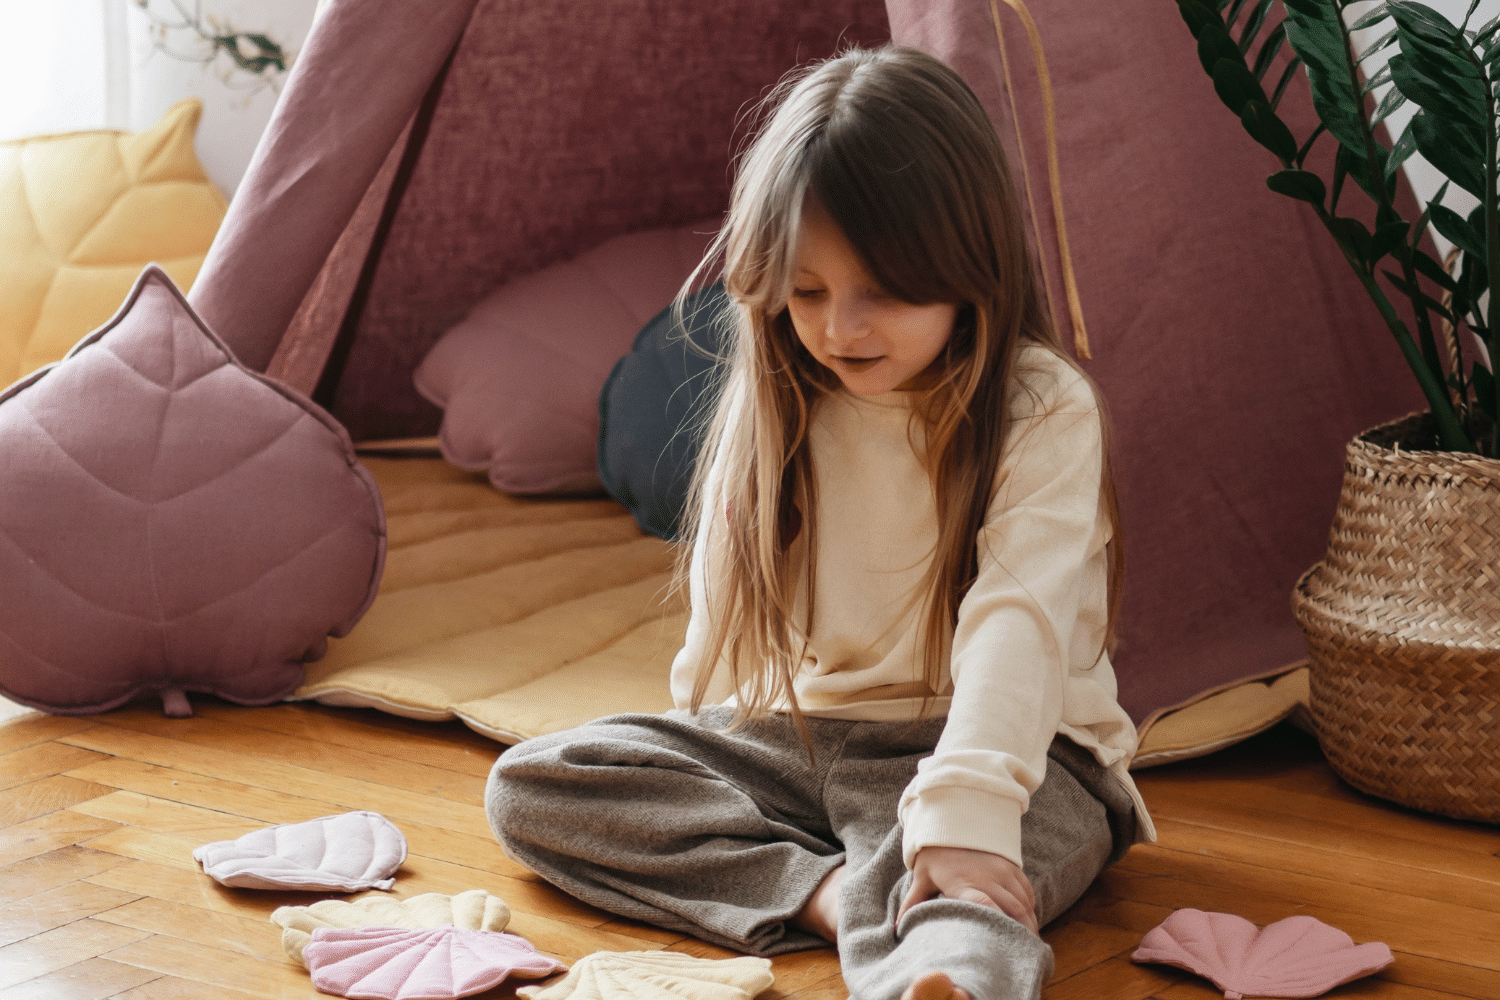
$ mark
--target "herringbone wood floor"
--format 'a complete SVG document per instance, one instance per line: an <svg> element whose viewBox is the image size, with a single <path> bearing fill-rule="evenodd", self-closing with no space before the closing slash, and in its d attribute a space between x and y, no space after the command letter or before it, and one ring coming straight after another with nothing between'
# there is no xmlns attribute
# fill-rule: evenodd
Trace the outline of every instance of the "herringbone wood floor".
<svg viewBox="0 0 1500 1000"><path fill-rule="evenodd" d="M224 889L197 870L191 848L265 826L355 809L379 810L403 829L412 850L394 889L399 896L483 887L505 898L515 913L511 929L564 961L599 950L671 949L718 957L728 953L677 935L617 920L564 897L503 856L488 832L481 805L483 781L498 746L456 724L421 724L368 712L295 704L247 710L198 699L196 719L168 720L149 707L79 718L28 715L0 726L0 1000L316 998L305 972L283 955L269 911L319 896ZM1377 977L1340 987L1333 995L1388 1000L1500 999L1500 828L1425 817L1354 793L1332 774L1309 737L1280 726L1247 744L1195 761L1140 773L1139 780L1160 829L1160 843L1136 848L1046 933L1058 963L1044 1000L1210 1000L1220 994L1189 973L1128 960L1142 935L1178 906L1233 912L1261 924L1306 912L1348 931L1356 941L1383 940L1396 952L1396 962ZM776 985L762 1000L841 1000L845 995L832 951L821 949L775 960Z"/></svg>

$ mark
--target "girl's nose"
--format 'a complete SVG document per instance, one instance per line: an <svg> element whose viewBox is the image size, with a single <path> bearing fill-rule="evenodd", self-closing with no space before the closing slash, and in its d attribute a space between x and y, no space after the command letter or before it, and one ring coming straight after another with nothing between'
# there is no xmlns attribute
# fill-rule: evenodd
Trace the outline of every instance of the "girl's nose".
<svg viewBox="0 0 1500 1000"><path fill-rule="evenodd" d="M844 355L849 353L849 349L870 334L870 326L868 310L858 296L842 296L834 299L829 305L826 335L834 354Z"/></svg>

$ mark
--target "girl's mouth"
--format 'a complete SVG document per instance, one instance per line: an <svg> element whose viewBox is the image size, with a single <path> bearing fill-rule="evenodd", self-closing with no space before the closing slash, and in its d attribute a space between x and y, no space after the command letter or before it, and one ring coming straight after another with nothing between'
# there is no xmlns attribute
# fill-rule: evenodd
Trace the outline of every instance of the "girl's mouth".
<svg viewBox="0 0 1500 1000"><path fill-rule="evenodd" d="M853 373L858 373L866 371L882 360L884 356L862 357L845 357L835 356L834 359L840 368Z"/></svg>

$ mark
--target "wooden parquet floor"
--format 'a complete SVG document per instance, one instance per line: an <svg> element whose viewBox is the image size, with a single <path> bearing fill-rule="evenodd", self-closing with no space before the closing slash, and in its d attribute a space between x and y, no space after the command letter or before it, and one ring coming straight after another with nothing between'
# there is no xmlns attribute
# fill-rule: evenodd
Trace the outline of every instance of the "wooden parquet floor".
<svg viewBox="0 0 1500 1000"><path fill-rule="evenodd" d="M268 825L356 809L380 811L404 830L412 851L395 884L397 896L483 887L504 898L515 912L511 928L564 962L595 951L664 948L712 957L729 954L689 938L620 920L569 900L505 857L489 833L482 808L483 780L499 747L457 724L421 724L369 712L290 704L251 710L196 699L196 718L170 721L149 707L78 718L27 715L0 726L0 1000L174 1000L319 997L304 971L285 956L268 915L276 906L307 904L321 895L224 889L200 872L191 849ZM1397 957L1380 975L1341 987L1331 995L1386 1000L1500 999L1500 828L1442 820L1390 806L1352 791L1333 775L1309 738L1285 726L1258 738L1210 757L1141 773L1138 778L1162 834L1158 845L1138 846L1045 934L1056 953L1056 972L1044 1000L1210 1000L1221 995L1210 984L1178 969L1133 964L1128 958L1143 934L1178 906L1234 912L1262 925L1296 913L1312 914L1363 941L1385 940ZM842 1000L846 996L831 949L777 958L776 985L762 1000ZM483 996L511 997L505 986Z"/></svg>

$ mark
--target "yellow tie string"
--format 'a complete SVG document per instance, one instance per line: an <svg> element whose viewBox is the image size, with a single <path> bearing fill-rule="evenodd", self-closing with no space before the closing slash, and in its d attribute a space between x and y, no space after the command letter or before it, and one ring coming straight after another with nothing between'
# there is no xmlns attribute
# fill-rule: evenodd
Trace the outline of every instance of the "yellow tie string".
<svg viewBox="0 0 1500 1000"><path fill-rule="evenodd" d="M1019 16L1026 30L1038 76L1043 105L1049 178L1061 272L1073 330L1075 354L1081 359L1091 359L1088 338L1072 262L1063 210L1055 113L1050 76L1037 28L1023 0L1003 0ZM1027 197L1034 227L1039 239L1041 231L1036 211L1016 107L1007 53L997 0L989 0L1020 154ZM1047 269L1043 265L1042 270L1049 310L1053 310L1053 291Z"/></svg>

